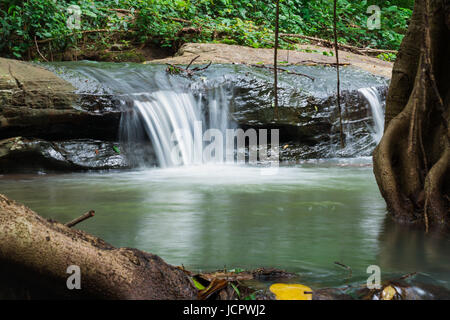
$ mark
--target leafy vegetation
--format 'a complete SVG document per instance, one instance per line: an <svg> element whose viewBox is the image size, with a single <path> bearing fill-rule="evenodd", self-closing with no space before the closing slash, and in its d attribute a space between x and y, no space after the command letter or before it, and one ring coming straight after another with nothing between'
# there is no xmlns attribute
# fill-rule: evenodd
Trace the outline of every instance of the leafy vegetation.
<svg viewBox="0 0 450 320"><path fill-rule="evenodd" d="M122 41L130 41L134 44L152 42L161 46L176 47L185 41L198 42L217 42L244 45L254 47L272 47L274 42L275 2L267 0L109 0L104 1L84 0L77 1L57 0L2 0L0 7L0 54L18 58L30 58L35 51L36 43L46 42L45 50L62 51L70 47L76 47L81 39L97 46L108 45L113 35L119 35ZM397 49L406 31L408 21L412 12L413 0L360 1L338 0L339 26L339 42L357 46L387 49ZM332 38L333 0L280 0L280 32L301 34L328 39ZM368 14L367 7L373 4L379 5L381 9L381 29L368 30L367 25ZM68 10L71 5L78 5L81 10L80 29L69 29L67 22L74 14ZM280 46L284 48L292 48L294 44L281 40ZM90 30L101 30L97 32L86 33Z"/></svg>

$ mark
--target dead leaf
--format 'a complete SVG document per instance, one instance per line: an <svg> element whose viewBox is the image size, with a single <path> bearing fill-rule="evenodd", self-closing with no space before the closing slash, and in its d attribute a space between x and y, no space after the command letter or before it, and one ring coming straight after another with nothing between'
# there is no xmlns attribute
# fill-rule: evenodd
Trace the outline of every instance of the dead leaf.
<svg viewBox="0 0 450 320"><path fill-rule="evenodd" d="M228 286L228 282L227 280L219 279L214 279L208 286L206 289L199 291L198 296L199 300L204 300L208 299L211 295L220 290Z"/></svg>

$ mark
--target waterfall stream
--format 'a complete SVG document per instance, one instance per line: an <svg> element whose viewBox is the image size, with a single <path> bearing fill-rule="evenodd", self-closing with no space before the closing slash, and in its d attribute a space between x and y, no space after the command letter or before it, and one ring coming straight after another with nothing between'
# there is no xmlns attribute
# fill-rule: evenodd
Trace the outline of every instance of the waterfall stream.
<svg viewBox="0 0 450 320"><path fill-rule="evenodd" d="M139 116L128 117L123 123L126 131L122 134L123 140L130 140L130 137L136 136L136 132L142 127L151 141L158 163L160 167L169 167L179 165L203 164L202 152L204 143L203 138L204 132L209 129L217 129L224 133L230 126L228 118L228 99L223 89L219 87L211 89L206 95L200 94L196 97L192 93L167 90L161 90L151 93L137 94L132 96L133 111Z"/></svg>
<svg viewBox="0 0 450 320"><path fill-rule="evenodd" d="M347 110L344 114L346 127L346 149L339 148L335 126L336 115L333 100L335 93L335 70L330 68L303 66L291 66L295 70L313 76L316 81L301 77L284 74L280 77L279 92L281 119L275 121L272 116L273 86L271 72L240 65L215 65L202 72L200 77L189 78L167 74L164 65L144 65L79 62L46 65L74 85L78 93L87 97L88 104L79 108L100 114L114 111L116 102L103 107L101 101L120 100L120 132L118 139L131 166L147 167L157 165L161 167L200 164L213 162L204 155L211 150L214 155L214 162L229 162L228 155L233 152L235 158L242 148L229 148L227 129L253 130L259 133L259 129L280 129L280 141L283 147L280 151L280 161L294 161L311 159L368 157L382 136L384 117L382 95L387 86L386 80L352 68L343 68L341 77L343 100ZM219 133L223 148L209 148L216 140L213 131ZM243 152L249 160L250 149L246 145ZM227 155L225 160L220 151Z"/></svg>
<svg viewBox="0 0 450 320"><path fill-rule="evenodd" d="M372 87L367 88L362 88L358 90L367 100L369 104L371 111L374 124L372 128L373 133L372 134L373 139L375 140L378 145L383 135L384 129L384 112L381 99L378 92L376 88Z"/></svg>

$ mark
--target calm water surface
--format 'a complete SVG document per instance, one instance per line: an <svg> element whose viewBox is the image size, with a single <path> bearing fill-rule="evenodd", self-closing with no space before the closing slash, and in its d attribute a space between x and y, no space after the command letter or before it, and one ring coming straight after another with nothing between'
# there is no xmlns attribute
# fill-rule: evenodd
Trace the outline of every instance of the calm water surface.
<svg viewBox="0 0 450 320"><path fill-rule="evenodd" d="M341 163L318 163L279 168L275 175L262 175L261 168L232 166L201 166L104 173L80 173L53 175L0 175L0 192L27 205L44 217L66 222L91 209L96 211L96 216L76 226L117 246L135 247L159 255L169 263L197 270L211 270L225 267L234 268L279 267L299 274L303 282L312 286L342 285L347 275L347 271L335 265L336 260L353 268L353 282L367 279L366 268L373 264L380 265L383 278L419 271L421 280L450 287L450 239L426 236L420 231L395 225L386 218L385 204L379 193L370 164L352 161Z"/></svg>

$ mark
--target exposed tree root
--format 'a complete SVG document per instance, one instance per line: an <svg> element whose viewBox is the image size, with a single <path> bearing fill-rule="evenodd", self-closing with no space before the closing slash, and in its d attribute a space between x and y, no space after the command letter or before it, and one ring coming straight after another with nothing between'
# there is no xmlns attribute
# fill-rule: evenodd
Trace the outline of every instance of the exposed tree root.
<svg viewBox="0 0 450 320"><path fill-rule="evenodd" d="M54 221L47 221L26 207L0 194L0 297L4 290L13 290L16 298L59 298L142 299L195 299L198 291L191 284L186 274L177 268L167 264L159 257L136 249L116 248L100 239L78 230L70 228ZM68 267L73 265L80 267L81 289L69 290L66 284L70 274L67 273ZM21 293L13 289L23 280L23 287ZM10 287L5 283L4 279L9 279Z"/></svg>
<svg viewBox="0 0 450 320"><path fill-rule="evenodd" d="M374 153L374 172L381 192L387 203L388 209L397 221L421 224L427 229L448 229L450 225L449 200L450 167L449 132L450 63L447 56L450 52L450 26L444 22L450 20L450 4L446 1L417 0L415 6L409 29L400 49L398 59L394 66L393 75L387 99L386 110L385 133ZM441 96L446 96L445 102Z"/></svg>

